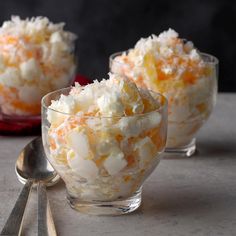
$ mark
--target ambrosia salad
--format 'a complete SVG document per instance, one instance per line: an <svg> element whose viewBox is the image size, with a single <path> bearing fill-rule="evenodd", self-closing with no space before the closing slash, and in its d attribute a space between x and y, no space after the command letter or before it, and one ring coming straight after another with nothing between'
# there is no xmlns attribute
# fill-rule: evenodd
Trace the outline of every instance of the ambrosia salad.
<svg viewBox="0 0 236 236"><path fill-rule="evenodd" d="M166 140L167 105L164 97L160 94L152 93L145 89L138 89L132 81L111 73L109 80L96 81L92 84L82 87L78 83L65 95L59 96L56 100L52 101L50 107L45 105L47 99L53 97L53 93L45 97L42 102L44 107L43 136L48 158L65 182L69 195L82 201L88 201L92 200L107 201L126 198L132 196L141 186L144 180L158 164L160 159L160 154L164 148Z"/></svg>
<svg viewBox="0 0 236 236"><path fill-rule="evenodd" d="M0 109L3 114L10 115L40 115L40 101L43 95L53 90L68 86L73 78L75 71L74 44L76 37L74 34L63 30L65 23L53 24L45 17L39 17L23 20L17 16L13 16L11 21L5 21L0 29Z"/></svg>
<svg viewBox="0 0 236 236"><path fill-rule="evenodd" d="M201 53L194 47L192 42L184 40L178 37L178 33L171 29L157 36L153 35L145 39L143 38L138 41L134 48L122 53L117 53L111 56L110 66L112 72L124 75L133 80L139 87L143 87L161 93L168 98L169 115L168 116L168 136L167 147L171 148L184 146L189 144L196 132L201 126L203 122L209 115L215 102L215 98L217 87L217 83L216 79L217 75L216 67L217 59L207 54Z"/></svg>

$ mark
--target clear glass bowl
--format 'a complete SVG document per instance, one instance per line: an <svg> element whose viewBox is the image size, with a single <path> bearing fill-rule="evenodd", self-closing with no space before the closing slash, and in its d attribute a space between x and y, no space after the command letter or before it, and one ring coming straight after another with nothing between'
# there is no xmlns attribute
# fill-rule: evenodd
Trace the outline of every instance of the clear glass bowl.
<svg viewBox="0 0 236 236"><path fill-rule="evenodd" d="M113 117L96 117L72 115L53 110L49 108L52 100L57 100L63 94L67 96L71 88L67 88L47 94L42 100L42 134L44 147L49 161L64 181L68 193L67 198L71 207L81 212L90 214L101 215L116 215L125 214L133 211L139 207L141 203L142 184L159 163L161 155L165 148L167 131L167 101L164 96L153 92L152 93L160 105L160 109L147 113L133 116ZM49 122L51 116L56 116L60 123L54 124Z"/></svg>
<svg viewBox="0 0 236 236"><path fill-rule="evenodd" d="M76 57L77 53L75 47L69 52L64 53L60 51L62 59L49 65L42 62L42 58L33 57L27 61L20 62L13 67L6 67L0 75L0 122L6 125L11 125L17 127L17 129L9 130L11 132L19 131L28 133L36 126L40 126L41 116L41 100L43 96L52 91L70 86L74 81L77 68L77 61ZM22 71L27 72L27 81ZM31 50L37 50L36 46ZM29 78L29 74L32 74L32 78ZM64 65L60 65L65 61Z"/></svg>
<svg viewBox="0 0 236 236"><path fill-rule="evenodd" d="M218 71L218 59L211 55L204 53L200 53L201 56L206 65L208 72L208 77L197 80L197 84L190 84L185 87L179 85L178 81L172 80L164 85L164 89L159 88L157 82L155 87L150 85L148 82L149 78L144 76L144 72L142 67L136 67L128 63L122 62L117 59L115 59L124 54L127 55L130 51L125 51L112 54L109 59L110 68L111 72L126 76L134 81L138 85L136 86L144 87L163 94L168 100L168 127L167 144L165 152L177 154L183 154L187 156L193 155L196 149L196 134L208 118L209 117L216 102ZM144 80L139 78L145 78ZM145 80L146 83L142 82Z"/></svg>

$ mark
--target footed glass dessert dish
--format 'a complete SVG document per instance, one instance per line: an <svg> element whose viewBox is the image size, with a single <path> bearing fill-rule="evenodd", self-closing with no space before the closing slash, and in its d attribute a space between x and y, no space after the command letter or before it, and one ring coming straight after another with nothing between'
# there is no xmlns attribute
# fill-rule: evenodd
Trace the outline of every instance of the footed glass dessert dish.
<svg viewBox="0 0 236 236"><path fill-rule="evenodd" d="M42 131L44 147L49 161L64 181L66 185L68 201L72 208L84 213L99 215L118 215L132 212L140 206L141 202L142 185L158 164L165 147L167 131L167 101L162 95L143 89L138 89L134 83L119 76L111 74L109 79L82 87L77 84L75 87L60 90L47 94L42 101Z"/></svg>
<svg viewBox="0 0 236 236"><path fill-rule="evenodd" d="M199 52L194 46L192 42L181 39L174 30L169 29L158 36L154 35L148 38L139 40L133 49L126 51L116 53L110 56L110 71L127 77L134 81L138 87L146 88L164 95L168 100L168 127L167 146L164 152L189 156L195 152L196 146L195 142L197 133L203 125L210 115L216 102L218 70L218 59L211 55Z"/></svg>

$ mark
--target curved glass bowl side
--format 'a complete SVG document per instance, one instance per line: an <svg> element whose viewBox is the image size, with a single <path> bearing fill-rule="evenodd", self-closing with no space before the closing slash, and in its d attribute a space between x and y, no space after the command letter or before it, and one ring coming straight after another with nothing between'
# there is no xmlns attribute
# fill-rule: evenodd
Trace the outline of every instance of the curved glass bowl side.
<svg viewBox="0 0 236 236"><path fill-rule="evenodd" d="M47 157L54 168L65 182L68 194L68 200L72 207L82 212L93 214L122 214L130 212L136 209L141 204L141 188L144 181L152 172L159 163L161 155L165 147L167 132L167 103L163 96L159 95L160 102L164 102L162 107L159 110L140 115L124 117L80 117L76 115L71 115L48 109L51 101L58 99L61 94L68 94L71 88L66 88L49 94L44 97L42 101L42 134L44 147ZM69 140L72 134L81 139L79 143L71 145ZM57 117L58 123L49 121L49 112L51 117ZM85 141L82 138L85 133L87 142L83 147L79 145ZM80 156L88 155L85 159ZM134 127L139 127L139 131ZM130 133L135 131L135 135ZM85 148L88 152L85 154ZM125 132L126 138L123 137ZM83 149L82 153L79 151Z"/></svg>
<svg viewBox="0 0 236 236"><path fill-rule="evenodd" d="M217 92L218 68L218 59L210 54L200 53L200 54L206 65L209 72L209 76L199 79L197 84L187 86L185 89L176 87L169 82L168 89L163 90L158 88L158 84L155 88L149 85L151 84L144 82L147 80L140 80L140 78L144 77L143 73L143 69L117 59L122 55L127 55L130 51L125 51L112 54L109 59L110 70L114 73L117 73L128 77L134 81L140 87L145 87L161 93L168 98L169 103L168 126L168 131L167 146L166 150L175 153L179 150L179 152L187 155L188 156L193 154L195 150L195 137L197 133L209 117L215 105ZM180 101L184 103L180 107Z"/></svg>

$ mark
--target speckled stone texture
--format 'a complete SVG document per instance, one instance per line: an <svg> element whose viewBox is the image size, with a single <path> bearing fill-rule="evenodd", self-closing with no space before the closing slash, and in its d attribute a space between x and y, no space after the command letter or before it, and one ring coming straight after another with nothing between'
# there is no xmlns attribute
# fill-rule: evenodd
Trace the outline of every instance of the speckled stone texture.
<svg viewBox="0 0 236 236"><path fill-rule="evenodd" d="M59 235L79 236L104 236L108 235L117 236L141 236L145 235L178 236L236 236L236 120L236 95L230 94L220 94L213 114L205 126L199 133L197 140L198 153L191 158L172 156L165 156L158 167L144 185L143 204L139 210L129 215L114 217L100 217L83 215L71 209L66 202L63 182L48 190L49 196L57 230ZM17 180L14 171L14 163L19 152L31 138L0 137L0 229L3 226L14 204L22 186ZM23 230L23 235L37 235L37 196L34 190L31 196L26 215Z"/></svg>

